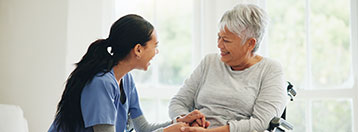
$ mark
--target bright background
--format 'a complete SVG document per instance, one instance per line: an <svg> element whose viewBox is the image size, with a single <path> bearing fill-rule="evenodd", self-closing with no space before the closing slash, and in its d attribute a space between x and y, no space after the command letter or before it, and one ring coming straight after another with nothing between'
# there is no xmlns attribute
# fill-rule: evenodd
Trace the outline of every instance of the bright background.
<svg viewBox="0 0 358 132"><path fill-rule="evenodd" d="M135 13L144 17L154 25L159 35L159 53L154 59L149 71L133 71L144 113L149 121L157 122L169 120L168 115L168 103L171 97L177 92L181 85L204 56L209 53L218 53L216 43L218 28L217 24L222 14L236 3L253 3L259 5L267 11L271 20L263 43L259 50L259 54L280 61L284 68L287 81L293 83L298 92L294 102L289 102L287 114L288 121L294 124L296 132L358 132L358 46L358 0L283 0L268 0L264 1L256 0L179 0L174 1L162 0L79 0L74 1L66 0L59 1L53 0L0 0L0 89L0 104L15 104L21 106L28 121L30 132L39 132L46 131L53 120L57 104L61 96L66 78L73 69L73 64L77 62L82 56L91 42L99 38L105 38L112 23L121 16L131 13Z"/></svg>

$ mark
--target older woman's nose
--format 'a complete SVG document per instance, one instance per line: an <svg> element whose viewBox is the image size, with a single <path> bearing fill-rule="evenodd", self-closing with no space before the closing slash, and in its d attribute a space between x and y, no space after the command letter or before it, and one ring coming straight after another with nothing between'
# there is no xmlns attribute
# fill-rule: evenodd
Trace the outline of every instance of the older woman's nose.
<svg viewBox="0 0 358 132"><path fill-rule="evenodd" d="M218 42L217 47L219 48L223 48L223 44L221 39L218 39L217 44Z"/></svg>

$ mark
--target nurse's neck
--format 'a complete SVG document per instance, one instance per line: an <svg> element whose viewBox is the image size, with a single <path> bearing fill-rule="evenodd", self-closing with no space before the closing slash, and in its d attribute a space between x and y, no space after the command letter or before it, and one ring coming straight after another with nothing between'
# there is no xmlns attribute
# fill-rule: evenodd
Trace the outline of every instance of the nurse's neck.
<svg viewBox="0 0 358 132"><path fill-rule="evenodd" d="M123 61L120 61L117 65L113 67L113 71L116 79L118 83L119 85L120 83L120 81L123 77L124 76L129 72L134 69L134 67L132 63L125 60L121 60Z"/></svg>

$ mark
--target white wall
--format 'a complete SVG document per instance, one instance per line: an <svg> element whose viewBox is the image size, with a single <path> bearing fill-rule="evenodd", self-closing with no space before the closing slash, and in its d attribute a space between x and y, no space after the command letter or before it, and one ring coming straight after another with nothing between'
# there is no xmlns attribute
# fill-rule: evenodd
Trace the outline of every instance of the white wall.
<svg viewBox="0 0 358 132"><path fill-rule="evenodd" d="M29 130L32 132L43 132L47 130L52 120L59 97L61 93L65 77L65 60L67 33L67 13L68 5L67 0L0 0L0 77L0 104L15 104L20 106L24 112L24 116L28 119Z"/></svg>
<svg viewBox="0 0 358 132"><path fill-rule="evenodd" d="M0 85L0 104L15 104L20 106L24 110L24 115L28 122L30 132L43 132L47 130L52 122L56 110L56 106L62 94L65 81L70 71L74 68L73 64L79 60L87 49L88 45L93 41L103 36L108 33L110 25L115 21L109 17L113 16L110 6L112 1L106 0L78 0L74 1L64 0L0 0Z"/></svg>
<svg viewBox="0 0 358 132"><path fill-rule="evenodd" d="M103 38L107 38L109 33L111 24L116 20L113 16L114 16L114 1L112 0L69 0L68 27L68 38L67 45L66 66L66 76L72 71L74 67L74 63L77 63L85 53L89 45L97 39Z"/></svg>

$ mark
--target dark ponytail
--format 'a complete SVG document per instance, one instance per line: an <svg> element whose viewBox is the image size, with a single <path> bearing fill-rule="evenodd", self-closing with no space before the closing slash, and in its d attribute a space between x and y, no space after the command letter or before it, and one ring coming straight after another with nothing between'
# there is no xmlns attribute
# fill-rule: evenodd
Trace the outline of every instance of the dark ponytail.
<svg viewBox="0 0 358 132"><path fill-rule="evenodd" d="M97 40L90 45L86 53L78 63L76 63L76 67L67 80L63 94L61 99L58 105L57 110L55 122L56 128L66 132L70 132L77 131L81 128L84 128L84 123L81 110L81 95L82 91L86 84L92 80L95 75L99 73L103 73L102 75L110 71L116 65L128 55L131 50L136 44L140 44L145 46L146 42L151 39L151 35L153 31L153 26L147 21L141 17L137 15L127 15L123 17L118 20L112 25L109 37L106 39L101 39ZM111 47L112 51L108 52L108 47Z"/></svg>

